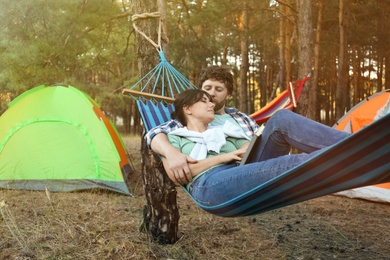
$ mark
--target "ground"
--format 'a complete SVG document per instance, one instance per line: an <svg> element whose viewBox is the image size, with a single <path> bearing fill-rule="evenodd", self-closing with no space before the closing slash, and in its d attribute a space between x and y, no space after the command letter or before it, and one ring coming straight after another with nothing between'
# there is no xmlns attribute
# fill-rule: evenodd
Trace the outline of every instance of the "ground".
<svg viewBox="0 0 390 260"><path fill-rule="evenodd" d="M0 190L0 259L303 259L390 259L390 205L330 195L251 217L235 218L224 218L213 216L200 210L182 190L178 189L178 204L180 208L180 239L175 245L160 245L149 241L147 235L139 231L144 200L140 175L140 137L126 137L124 140L136 173L131 178L131 187L134 197L125 196L111 192L97 191L89 191L69 193L56 193L41 191L24 191Z"/></svg>

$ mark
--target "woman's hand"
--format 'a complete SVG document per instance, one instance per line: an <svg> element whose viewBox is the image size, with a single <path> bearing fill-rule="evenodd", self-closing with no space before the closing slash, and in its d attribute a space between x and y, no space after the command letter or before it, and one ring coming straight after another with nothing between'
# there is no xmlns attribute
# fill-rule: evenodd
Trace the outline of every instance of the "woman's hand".
<svg viewBox="0 0 390 260"><path fill-rule="evenodd" d="M243 148L241 148L232 152L226 154L220 155L221 161L222 159L221 163L229 163L233 161L241 161L242 157L245 153L247 149L247 146Z"/></svg>
<svg viewBox="0 0 390 260"><path fill-rule="evenodd" d="M226 154L222 154L214 156L201 160L200 160L196 163L189 164L190 170L192 174L192 178L193 177L202 172L209 169L214 166L224 164L230 163L234 161L241 161L243 155L245 154L247 147L244 147L239 149L232 152Z"/></svg>

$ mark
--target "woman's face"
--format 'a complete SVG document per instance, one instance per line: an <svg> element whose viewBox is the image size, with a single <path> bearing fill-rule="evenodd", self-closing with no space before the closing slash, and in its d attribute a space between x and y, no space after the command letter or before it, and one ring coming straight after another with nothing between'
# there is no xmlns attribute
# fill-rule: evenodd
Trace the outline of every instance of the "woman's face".
<svg viewBox="0 0 390 260"><path fill-rule="evenodd" d="M202 121L203 123L207 124L214 120L214 110L215 104L212 102L210 100L206 95L204 95L201 100L186 108L185 109L187 116L191 116Z"/></svg>

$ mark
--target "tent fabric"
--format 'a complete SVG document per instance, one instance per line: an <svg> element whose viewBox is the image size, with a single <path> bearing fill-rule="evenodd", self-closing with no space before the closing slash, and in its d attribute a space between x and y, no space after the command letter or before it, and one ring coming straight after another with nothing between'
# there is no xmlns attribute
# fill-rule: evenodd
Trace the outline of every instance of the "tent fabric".
<svg viewBox="0 0 390 260"><path fill-rule="evenodd" d="M374 94L360 102L351 109L340 119L336 123L333 127L334 128L352 133L359 131L363 127L373 122L375 117L380 109L386 104L390 97L390 89L388 89Z"/></svg>
<svg viewBox="0 0 390 260"><path fill-rule="evenodd" d="M376 116L384 109L388 109L390 98L390 89L387 89L374 94L360 102L356 105L333 126L334 128L351 133L355 133L374 121ZM336 195L346 196L351 198L364 199L377 202L386 203L390 203L390 182L381 184L348 190L336 193ZM390 128L390 124L384 127ZM387 139L387 143L389 143L390 139Z"/></svg>
<svg viewBox="0 0 390 260"><path fill-rule="evenodd" d="M115 128L96 104L91 97L71 86L39 86L24 93L15 99L8 105L8 109L0 116L0 188L15 189L61 191L70 191L99 188L130 195L131 193L124 180L132 172L123 143Z"/></svg>

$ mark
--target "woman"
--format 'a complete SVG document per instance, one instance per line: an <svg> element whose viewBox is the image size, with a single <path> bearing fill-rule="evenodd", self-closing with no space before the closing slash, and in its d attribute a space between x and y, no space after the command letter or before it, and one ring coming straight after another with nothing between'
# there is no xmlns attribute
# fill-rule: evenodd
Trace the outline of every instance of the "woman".
<svg viewBox="0 0 390 260"><path fill-rule="evenodd" d="M273 178L307 160L323 149L338 142L348 136L348 133L341 132L286 110L279 111L268 121L262 135L260 145L257 149L256 162L240 166L235 163L240 161L249 143L244 134L237 124L228 121L222 128L208 128L208 124L214 119L214 106L209 95L201 90L196 89L183 92L177 96L174 103L176 112L172 115L186 127L172 132L168 135L170 143L183 153L195 158L199 162L189 165L193 179L187 186L187 188L195 200L204 205L214 206L232 199ZM291 147L299 149L305 153L289 155Z"/></svg>

